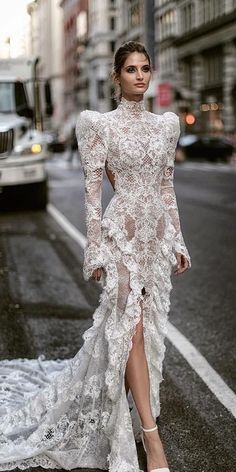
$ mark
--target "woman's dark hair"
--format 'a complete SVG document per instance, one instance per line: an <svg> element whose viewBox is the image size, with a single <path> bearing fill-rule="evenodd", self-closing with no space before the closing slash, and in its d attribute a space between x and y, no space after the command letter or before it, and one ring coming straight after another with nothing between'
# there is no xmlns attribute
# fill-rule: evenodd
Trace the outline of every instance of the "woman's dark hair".
<svg viewBox="0 0 236 472"><path fill-rule="evenodd" d="M147 59L149 63L150 68L151 66L151 60L149 54L146 49L144 45L142 43L135 41L130 41L123 43L115 52L113 60L113 66L111 74L113 81L115 77L119 76L119 75L124 64L128 56L132 53L136 52L144 54ZM120 101L122 94L121 96L121 91L119 85L115 84L115 88L116 88L114 95L116 100Z"/></svg>

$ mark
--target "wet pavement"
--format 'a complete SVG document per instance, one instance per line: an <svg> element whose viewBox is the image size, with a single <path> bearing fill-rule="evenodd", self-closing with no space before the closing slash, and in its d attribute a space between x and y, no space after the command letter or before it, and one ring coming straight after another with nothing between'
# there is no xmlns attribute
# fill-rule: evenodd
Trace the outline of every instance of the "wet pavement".
<svg viewBox="0 0 236 472"><path fill-rule="evenodd" d="M63 359L72 357L81 347L82 340L81 335L91 324L91 316L98 302L99 288L94 282L85 283L82 276L83 251L79 245L69 237L47 212L2 212L0 219L0 340L1 358L13 359L21 357L35 358L43 354L49 359ZM231 389L236 391L235 366L236 354L235 331L236 293L235 289L236 275L236 171L230 166L208 166L185 163L176 167L175 181L183 232L192 258L192 269L180 277L173 277L173 285L170 321L200 352ZM164 366L164 381L161 386L161 412L159 424L171 472L232 472L236 470L236 457L235 453L236 431L234 418L219 401L171 342L167 338L166 343L167 348ZM50 202L56 206L81 233L85 234L83 177L81 169L76 160L69 166L62 156L55 156L48 165L50 180ZM105 207L112 194L110 183L105 180L104 185L103 202ZM138 445L141 468L145 469L145 460L142 447Z"/></svg>

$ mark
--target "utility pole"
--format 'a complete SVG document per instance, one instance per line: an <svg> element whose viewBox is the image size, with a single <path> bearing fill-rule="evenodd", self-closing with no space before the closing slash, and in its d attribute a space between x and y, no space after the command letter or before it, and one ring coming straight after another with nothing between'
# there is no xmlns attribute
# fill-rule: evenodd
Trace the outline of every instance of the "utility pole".
<svg viewBox="0 0 236 472"><path fill-rule="evenodd" d="M34 101L34 114L35 128L42 132L43 128L42 117L41 109L40 94L39 85L38 70L38 66L40 59L39 57L36 57L33 63L33 81Z"/></svg>

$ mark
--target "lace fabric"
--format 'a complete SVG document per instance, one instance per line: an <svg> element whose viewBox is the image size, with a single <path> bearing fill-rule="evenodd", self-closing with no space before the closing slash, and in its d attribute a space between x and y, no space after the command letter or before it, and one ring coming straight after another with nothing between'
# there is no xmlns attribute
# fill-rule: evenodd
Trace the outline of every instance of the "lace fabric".
<svg viewBox="0 0 236 472"><path fill-rule="evenodd" d="M116 110L102 114L89 110L83 111L78 118L77 136L85 180L85 196L88 245L85 252L84 267L84 277L88 279L96 267L103 267L106 275L102 280L102 292L99 305L93 316L93 325L83 335L84 344L74 358L64 363L42 360L34 361L24 360L0 362L0 376L1 380L0 401L1 422L0 427L0 470L23 469L39 466L46 468L63 468L67 470L80 467L107 469L111 472L140 472L135 442L140 440L140 420L131 395L127 401L124 385L124 374L136 327L140 319L142 302L145 349L150 377L151 405L154 418L160 414L159 388L162 378L162 368L165 351L164 339L166 334L171 290L171 271L176 262L176 250L190 259L182 234L173 183L175 149L179 133L179 121L177 115L171 112L155 115L145 110L144 101L134 103L123 98ZM105 166L113 173L115 180L115 192L103 216L101 206L102 177ZM128 406L132 403L133 407L131 413Z"/></svg>
<svg viewBox="0 0 236 472"><path fill-rule="evenodd" d="M116 188L115 196L109 206L109 211L105 213L103 220L113 214L112 219L121 224L121 229L126 236L129 230L137 241L138 238L138 229L133 228L141 225L147 238L150 228L150 223L146 226L134 205L140 195L140 204L144 211L150 216L150 221L154 220L155 212L163 210L164 203L166 213L169 217L169 224L174 226L175 230L172 249L185 255L191 267L191 260L182 235L173 182L175 150L180 132L179 117L170 111L158 116L145 111L144 101L134 102L122 98L121 103L115 111L104 114L87 110L81 113L77 130L77 134L82 162L85 174L86 203L88 246L85 253L84 274L87 280L95 269L101 265L106 252L107 243L104 248L101 238L101 190L103 171L105 163L115 176ZM126 225L123 220L125 216L127 220ZM129 198L125 198L128 192ZM161 242L157 235L157 239ZM129 235L128 239L132 239Z"/></svg>

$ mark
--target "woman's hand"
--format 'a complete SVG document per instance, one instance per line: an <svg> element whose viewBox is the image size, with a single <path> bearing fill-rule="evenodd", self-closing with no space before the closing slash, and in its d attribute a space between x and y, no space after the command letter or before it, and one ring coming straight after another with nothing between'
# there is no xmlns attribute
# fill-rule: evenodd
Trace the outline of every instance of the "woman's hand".
<svg viewBox="0 0 236 472"><path fill-rule="evenodd" d="M99 281L102 275L102 273L104 269L102 268L98 268L94 270L92 274L92 277L91 278L96 281Z"/></svg>
<svg viewBox="0 0 236 472"><path fill-rule="evenodd" d="M187 259L184 255L180 253L175 253L177 261L176 269L174 270L174 274L177 275L178 275L185 272L189 267L189 263Z"/></svg>

